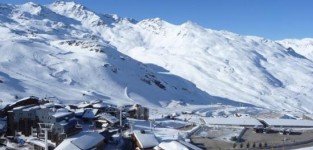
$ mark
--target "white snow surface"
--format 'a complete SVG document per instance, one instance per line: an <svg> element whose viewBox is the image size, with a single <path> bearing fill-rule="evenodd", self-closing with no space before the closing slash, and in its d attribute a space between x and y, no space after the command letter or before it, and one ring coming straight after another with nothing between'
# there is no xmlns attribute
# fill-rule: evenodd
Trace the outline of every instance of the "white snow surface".
<svg viewBox="0 0 313 150"><path fill-rule="evenodd" d="M286 119L261 119L259 120L263 120L266 124L270 126L274 126L279 127L279 126L284 127L293 127L291 126L298 127L313 127L313 121L311 120L302 120Z"/></svg>
<svg viewBox="0 0 313 150"><path fill-rule="evenodd" d="M220 103L239 106L239 102L248 105L278 110L284 109L294 111L312 112L313 82L313 62L303 53L289 49L276 42L259 37L239 35L225 31L217 31L204 28L192 22L187 22L180 25L173 25L159 18L148 19L139 21L108 14L100 14L74 2L57 1L51 4L44 6L33 3L28 3L21 5L0 4L0 94L5 104L16 101L16 97L23 97L33 95L40 97L53 97L65 103L73 103L94 99L101 99L106 102L118 105L139 103L151 107L160 108L187 107Z"/></svg>
<svg viewBox="0 0 313 150"><path fill-rule="evenodd" d="M63 142L54 149L57 150L66 150L64 149L74 150L91 149L95 147L98 143L102 142L104 138L103 136L95 132L82 132L78 134L68 138L62 141Z"/></svg>
<svg viewBox="0 0 313 150"><path fill-rule="evenodd" d="M253 118L246 118L236 117L220 118L210 118L204 117L203 119L207 125L225 125L242 126L262 126L262 125L257 119Z"/></svg>
<svg viewBox="0 0 313 150"><path fill-rule="evenodd" d="M313 61L313 38L306 38L302 39L287 39L279 41L276 41L281 44L287 48L291 48L298 53Z"/></svg>
<svg viewBox="0 0 313 150"><path fill-rule="evenodd" d="M141 133L141 131L137 130L135 130L133 134L134 134L135 137L138 141L140 145L140 148L144 148L143 149L147 148L151 148L157 146L159 143L154 134L148 133Z"/></svg>
<svg viewBox="0 0 313 150"><path fill-rule="evenodd" d="M159 145L159 147L163 149L164 150L187 150L189 149L180 143L176 141L171 141L169 142L161 142Z"/></svg>

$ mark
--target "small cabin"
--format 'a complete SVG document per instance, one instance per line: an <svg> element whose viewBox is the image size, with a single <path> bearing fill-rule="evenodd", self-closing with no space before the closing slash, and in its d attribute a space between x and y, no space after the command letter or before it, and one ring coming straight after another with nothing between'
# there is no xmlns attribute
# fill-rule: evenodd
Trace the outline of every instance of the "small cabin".
<svg viewBox="0 0 313 150"><path fill-rule="evenodd" d="M127 109L128 117L131 118L144 120L148 120L149 118L149 109L146 107L144 107L138 104L136 104L131 107Z"/></svg>
<svg viewBox="0 0 313 150"><path fill-rule="evenodd" d="M159 145L159 143L154 134L143 130L135 130L131 136L133 140L135 147L135 149L148 150L152 150L155 146Z"/></svg>

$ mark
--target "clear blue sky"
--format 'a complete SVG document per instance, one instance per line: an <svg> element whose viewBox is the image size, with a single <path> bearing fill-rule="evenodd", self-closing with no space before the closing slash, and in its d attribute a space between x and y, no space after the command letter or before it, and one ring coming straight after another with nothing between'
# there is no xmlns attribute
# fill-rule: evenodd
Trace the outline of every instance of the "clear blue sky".
<svg viewBox="0 0 313 150"><path fill-rule="evenodd" d="M255 35L264 37L275 40L287 38L298 38L313 37L313 0L74 0L99 13L113 13L123 17L133 18L137 20L140 20L148 18L159 17L173 24L180 24L189 20L205 27L217 30L225 30L245 35ZM30 0L1 0L2 3L22 4ZM53 0L33 0L33 2L41 4L48 4L53 2Z"/></svg>

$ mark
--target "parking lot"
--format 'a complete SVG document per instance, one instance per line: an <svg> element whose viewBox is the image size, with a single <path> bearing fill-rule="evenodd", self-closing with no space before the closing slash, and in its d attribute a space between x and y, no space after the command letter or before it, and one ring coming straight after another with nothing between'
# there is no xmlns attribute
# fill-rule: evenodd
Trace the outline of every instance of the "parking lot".
<svg viewBox="0 0 313 150"><path fill-rule="evenodd" d="M243 129L237 128L224 128L222 127L216 128L204 126L195 132L191 137L191 141L196 145L204 149L234 149L232 148L239 149L243 148L245 149L249 148L250 149L258 149L266 147L276 149L289 149L300 148L309 146L313 146L313 130L295 130L289 135L280 134L278 131L273 131L269 133L257 133L252 129L247 129L244 133L242 137L242 142L234 144L234 142L229 140L233 136L238 136Z"/></svg>
<svg viewBox="0 0 313 150"><path fill-rule="evenodd" d="M234 143L230 141L230 138L233 136L238 136L242 130L244 128L231 128L221 127L215 128L217 127L211 127L203 126L192 135L191 138L192 143L204 149L227 149L232 148L233 144Z"/></svg>
<svg viewBox="0 0 313 150"><path fill-rule="evenodd" d="M246 143L251 143L249 144L257 143L254 145L258 146L261 143L264 147L265 142L268 147L288 147L292 146L292 148L298 147L296 148L302 147L305 145L313 145L313 142L310 142L309 140L313 139L313 130L303 130L294 131L289 135L280 134L278 131L273 131L269 133L255 133L252 129L248 129L245 133L242 138L244 140L244 144L242 145L246 145ZM305 141L307 141L309 142L305 142Z"/></svg>

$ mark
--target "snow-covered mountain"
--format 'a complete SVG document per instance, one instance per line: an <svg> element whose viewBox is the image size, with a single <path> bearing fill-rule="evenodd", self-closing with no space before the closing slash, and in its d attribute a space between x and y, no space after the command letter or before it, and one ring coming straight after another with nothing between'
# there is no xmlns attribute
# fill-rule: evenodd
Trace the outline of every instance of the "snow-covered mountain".
<svg viewBox="0 0 313 150"><path fill-rule="evenodd" d="M281 44L287 48L291 48L295 50L298 53L304 56L313 61L313 39L311 38L306 38L302 39L287 39L279 41L276 41Z"/></svg>
<svg viewBox="0 0 313 150"><path fill-rule="evenodd" d="M276 109L301 110L311 112L313 92L313 63L306 57L273 41L258 37L244 36L224 31L217 31L204 28L192 22L187 22L181 25L173 25L159 18L138 21L113 15L98 14L79 4L72 2L58 1L46 6L30 3L16 6L5 4L0 4L0 93L3 99L11 102L16 98L29 95L48 96L54 96L63 101L70 100L83 100L99 98L115 103L141 103L157 107L176 104L183 105L204 105L212 103L222 103L236 105L240 102L262 107Z"/></svg>

